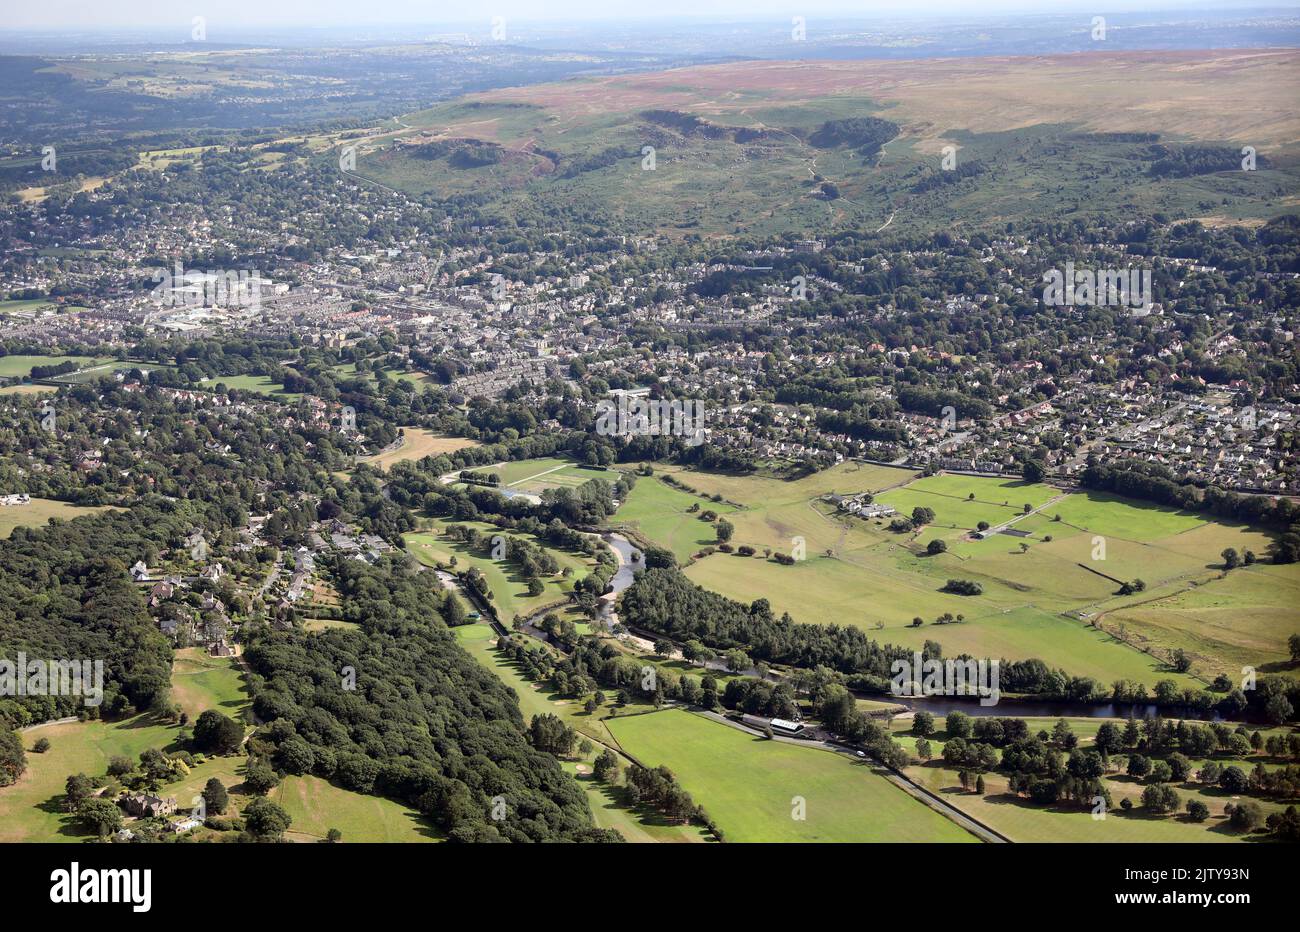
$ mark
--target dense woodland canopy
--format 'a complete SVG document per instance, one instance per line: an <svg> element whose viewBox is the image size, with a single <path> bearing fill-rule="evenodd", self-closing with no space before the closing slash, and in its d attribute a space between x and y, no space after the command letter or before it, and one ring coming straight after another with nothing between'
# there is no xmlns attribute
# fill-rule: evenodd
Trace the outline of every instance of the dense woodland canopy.
<svg viewBox="0 0 1300 932"><path fill-rule="evenodd" d="M348 789L402 798L430 816L454 841L614 840L618 835L593 829L583 793L551 756L528 745L517 700L511 690L459 646L436 610L444 596L433 575L397 558L373 568L340 558L332 569L343 600L343 618L360 626L358 631L333 630L319 635L262 631L251 639L245 655L253 671L254 711L268 727L277 760L284 764L283 751L297 736L312 752L291 762L293 770L332 778ZM503 796L511 818L492 820L493 799ZM344 667L356 670L355 693L343 688Z"/></svg>
<svg viewBox="0 0 1300 932"><path fill-rule="evenodd" d="M17 529L10 540L0 540L0 654L13 662L20 650L30 659L103 660L105 695L99 707L85 707L81 696L0 697L0 724L14 727L77 714L116 716L132 710L148 710L167 695L171 666L171 647L146 609L144 598L129 577L124 555L154 553L185 524L178 510L155 507L143 506L137 514L113 513L39 529Z"/></svg>

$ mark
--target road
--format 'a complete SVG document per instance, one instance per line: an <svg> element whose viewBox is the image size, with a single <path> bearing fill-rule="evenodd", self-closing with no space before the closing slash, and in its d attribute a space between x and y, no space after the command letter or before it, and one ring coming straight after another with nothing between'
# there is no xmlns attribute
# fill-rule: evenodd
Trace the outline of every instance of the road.
<svg viewBox="0 0 1300 932"><path fill-rule="evenodd" d="M986 537L996 534L1022 520L1028 518L1041 512L1045 509L1059 502L1066 497L1066 493L1054 497L1043 504L1027 512L1023 512L1013 518L994 527L991 527L984 533Z"/></svg>
<svg viewBox="0 0 1300 932"><path fill-rule="evenodd" d="M274 558L271 570L267 578L261 585L258 591L259 596L264 597L266 593L279 577L282 571L281 560L281 551L277 548Z"/></svg>

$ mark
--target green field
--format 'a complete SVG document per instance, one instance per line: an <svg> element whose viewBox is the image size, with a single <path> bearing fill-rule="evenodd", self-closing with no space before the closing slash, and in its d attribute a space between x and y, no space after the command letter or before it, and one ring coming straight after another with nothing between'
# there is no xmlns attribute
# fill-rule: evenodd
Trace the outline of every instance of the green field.
<svg viewBox="0 0 1300 932"><path fill-rule="evenodd" d="M671 710L619 718L608 724L626 750L648 766L666 765L725 832L728 842L976 842L975 838L893 785L867 766L832 752L766 740L682 710ZM793 818L795 797L804 798L806 819Z"/></svg>
<svg viewBox="0 0 1300 932"><path fill-rule="evenodd" d="M101 358L81 356L17 355L0 355L0 378L28 378L34 366L51 366L71 361L83 366L102 363L109 360Z"/></svg>
<svg viewBox="0 0 1300 932"><path fill-rule="evenodd" d="M939 766L909 767L907 772L915 781L941 796L949 803L1016 842L1131 842L1232 842L1240 837L1227 828L1222 808L1229 798L1220 793L1189 790L1182 785L1174 786L1184 803L1191 797L1201 798L1211 808L1212 818L1200 825L1187 821L1185 815L1151 816L1145 813L1139 804L1142 786L1126 777L1108 780L1115 806L1126 795L1134 800L1136 808L1129 813L1118 810L1108 813L1105 819L1094 819L1089 809L1063 805L1043 806L1015 798L1006 791L1006 777L1000 774L986 774L986 795L962 792L957 772Z"/></svg>
<svg viewBox="0 0 1300 932"><path fill-rule="evenodd" d="M507 487L527 479L574 465L572 461L565 458L549 457L508 462L496 466L483 468L475 471L494 473L500 477L502 487Z"/></svg>
<svg viewBox="0 0 1300 932"><path fill-rule="evenodd" d="M124 755L136 760L145 749L179 750L179 725L159 724L152 716L143 715L110 724L94 721L43 725L22 733L29 769L15 785L0 789L0 842L39 841L80 841L84 838L70 815L62 811L65 782L69 774L103 775L112 756ZM241 784L242 757L215 757L196 767L182 780L163 786L163 795L174 796L182 808L189 808L208 779L215 776L229 787ZM32 753L32 745L41 737L49 738L52 748L43 754Z"/></svg>
<svg viewBox="0 0 1300 932"><path fill-rule="evenodd" d="M1018 481L949 475L939 475L915 480L903 488L880 495L877 501L892 506L903 516L910 516L915 507L924 507L935 511L934 525L973 531L982 520L995 527L1023 513L1026 504L1036 509L1061 493L1049 486Z"/></svg>
<svg viewBox="0 0 1300 932"><path fill-rule="evenodd" d="M1045 806L1009 793L1005 774L985 773L986 792L983 796L962 790L957 772L942 766L943 731L930 738L934 760L924 764L918 762L907 768L907 775L954 806L1016 842L1171 842L1232 842L1243 837L1229 828L1222 808L1234 798L1215 787L1206 788L1195 782L1172 784L1182 800L1199 799L1212 811L1210 819L1200 824L1189 822L1182 811L1177 815L1153 816L1142 811L1140 796L1146 784L1117 772L1104 777L1115 808L1102 819L1094 819L1090 809L1068 804ZM1072 718L1067 720L1081 747L1088 748L1105 718ZM915 755L915 737L910 735L911 716L894 720L895 737L910 752ZM1057 719L1027 718L1031 734L1052 729ZM1268 814L1286 808L1282 803L1253 797ZM1135 806L1127 813L1117 807L1127 797ZM1255 765L1249 760L1236 764L1247 771ZM1205 762L1192 760L1193 773ZM1284 731L1264 728L1263 736ZM1122 752L1115 758L1122 761L1126 757ZM1269 770L1280 764L1265 764ZM942 717L935 723L942 729Z"/></svg>
<svg viewBox="0 0 1300 932"><path fill-rule="evenodd" d="M534 494L539 494L548 489L563 487L573 489L593 479L602 479L612 484L619 480L620 474L614 470L575 464L566 464L559 469L551 469L510 482L509 489Z"/></svg>
<svg viewBox="0 0 1300 932"><path fill-rule="evenodd" d="M173 662L172 679L173 698L189 716L193 722L203 710L214 709L231 718L241 721L249 704L243 670L234 657L211 657L201 648L188 648L177 651Z"/></svg>
<svg viewBox="0 0 1300 932"><path fill-rule="evenodd" d="M26 311L37 309L53 308L57 306L49 298L37 298L33 299L16 299L0 301L0 314L8 312Z"/></svg>
<svg viewBox="0 0 1300 932"><path fill-rule="evenodd" d="M508 462L488 467L481 467L473 471L497 475L500 479L500 489L537 494L549 488L567 487L574 488L592 479L600 478L612 483L620 479L617 471L582 465L571 459L559 457L548 457Z"/></svg>
<svg viewBox="0 0 1300 932"><path fill-rule="evenodd" d="M1073 494L1045 511L1053 517L1059 515L1062 522L1073 525L1095 534L1118 537L1136 541L1153 541L1196 528L1207 523L1207 519L1194 513L1174 510L1148 503L1125 499L1105 493L1089 491Z"/></svg>
<svg viewBox="0 0 1300 932"><path fill-rule="evenodd" d="M855 625L883 642L920 647L926 639L940 642L948 656L961 652L1010 659L1038 658L1076 675L1088 675L1106 684L1122 678L1148 684L1167 677L1187 686L1199 685L1195 678L1172 673L1168 653L1179 646L1193 656L1193 672L1202 684L1221 671L1237 674L1243 665L1288 673L1286 639L1300 629L1296 597L1300 592L1300 566L1255 565L1222 578L1220 551L1227 546L1266 555L1272 537L1263 531L1108 496L1064 492L1039 483L942 474L922 479L902 470L848 464L795 481L683 471L672 473L691 487L738 504L726 517L736 528L732 543L756 547L754 558L717 553L695 561L685 571L694 582L744 603L765 597L778 614L788 612L796 621ZM696 552L691 523L679 512L692 496L643 479L615 518L682 556ZM919 504L936 511L936 524L902 534L890 531L887 519L863 519L837 511L821 497L827 492L869 491L906 513ZM1012 519L1024 537L1001 534L974 540L969 533L979 519L999 524ZM960 596L941 591L949 578L974 580L984 588L980 596ZM804 559L786 567L764 557L764 548L791 553L801 541ZM1128 596L1118 595L1121 581L1144 580L1145 591ZM925 546L936 537L948 545L945 553L927 556ZM934 625L943 613L965 616L961 624ZM1019 519L1026 504L1044 511Z"/></svg>
<svg viewBox="0 0 1300 932"><path fill-rule="evenodd" d="M544 687L525 678L515 663L507 660L495 649L496 637L486 623L455 627L454 632L461 645L516 692L525 722L540 714L555 714L579 733L592 739L596 745L591 754L580 760L562 762L565 769L573 774L586 793L594 821L598 827L614 828L631 842L699 842L707 840L705 831L697 826L685 826L671 823L650 810L632 808L621 786L606 786L591 776L591 763L604 745L618 748L616 740L606 726L606 719L615 705L612 696L595 713L587 713L580 703L554 694ZM625 707L625 712L646 711L650 706L634 702ZM621 763L624 768L629 762L624 758Z"/></svg>
<svg viewBox="0 0 1300 932"><path fill-rule="evenodd" d="M449 565L452 555L457 559L457 571L476 566L483 573L503 621L508 622L516 613L524 616L548 604L567 600L574 582L588 574L595 562L581 555L550 547L531 535L502 530L485 522L454 522L440 519L430 521L428 532L405 534L406 549L427 566ZM524 577L514 562L493 560L487 552L472 552L465 542L452 539L442 532L452 522L473 528L489 536L498 534L523 538L548 550L554 555L561 568L560 574L543 579L543 592L536 596L529 596ZM567 579L561 572L567 567L573 571Z"/></svg>
<svg viewBox="0 0 1300 932"><path fill-rule="evenodd" d="M1207 670L1239 677L1242 666L1254 666L1263 673L1282 672L1294 674L1285 640L1292 634L1300 633L1300 577L1288 566L1258 565L1236 570L1223 579L1191 589L1182 589L1167 597L1112 612L1104 618L1108 628L1124 627L1124 636L1167 649L1181 647L1202 661Z"/></svg>
<svg viewBox="0 0 1300 932"><path fill-rule="evenodd" d="M29 503L21 505L0 506L0 538L8 538L16 527L34 527L46 526L51 518L68 520L109 510L107 506L96 507L80 506L54 500L33 498Z"/></svg>
<svg viewBox="0 0 1300 932"><path fill-rule="evenodd" d="M620 507L614 520L671 549L679 562L684 562L703 547L717 544L714 524L700 520L700 513L710 510L727 517L736 509L729 504L712 502L708 499L676 489L655 478L640 477L626 501ZM699 506L694 514L687 511L691 506Z"/></svg>
<svg viewBox="0 0 1300 932"><path fill-rule="evenodd" d="M342 832L343 843L402 843L439 841L442 837L438 829L416 810L396 801L376 796L361 794L337 787L318 777L289 775L269 794L269 798L284 808L293 821L288 836L295 840L322 840L332 827Z"/></svg>
<svg viewBox="0 0 1300 932"><path fill-rule="evenodd" d="M303 397L301 393L290 392L285 390L282 383L264 375L237 375L235 376L219 376L205 384L209 386L224 384L227 389L238 389L286 401L297 401Z"/></svg>

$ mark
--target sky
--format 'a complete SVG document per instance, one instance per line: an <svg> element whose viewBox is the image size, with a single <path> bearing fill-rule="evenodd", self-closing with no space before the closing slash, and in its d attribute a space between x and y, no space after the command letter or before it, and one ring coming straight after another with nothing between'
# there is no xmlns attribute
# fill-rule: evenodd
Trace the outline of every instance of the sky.
<svg viewBox="0 0 1300 932"><path fill-rule="evenodd" d="M52 29L74 32L117 27L189 31L193 18L202 16L211 31L276 26L315 28L355 25L415 24L440 25L489 23L495 15L523 22L636 20L687 17L758 20L803 17L869 18L873 15L910 18L959 15L972 18L1001 13L1078 13L1085 16L1132 11L1178 10L1224 10L1266 7L1296 9L1300 0L1029 0L771 0L486 0L480 4L439 0L102 0L93 4L83 0L5 0L0 6L0 29Z"/></svg>

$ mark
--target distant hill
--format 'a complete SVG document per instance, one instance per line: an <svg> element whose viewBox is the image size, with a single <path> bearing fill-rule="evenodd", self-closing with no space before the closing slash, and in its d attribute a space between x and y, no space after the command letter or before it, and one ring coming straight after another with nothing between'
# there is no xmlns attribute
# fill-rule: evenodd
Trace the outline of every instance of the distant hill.
<svg viewBox="0 0 1300 932"><path fill-rule="evenodd" d="M357 174L409 193L484 210L600 223L627 233L752 234L832 228L925 225L996 221L1024 216L1158 213L1196 218L1222 212L1263 218L1292 207L1300 173L1300 52L1293 50L1120 52L1013 58L963 58L911 61L752 61L564 81L484 92L406 116L401 130L362 150ZM1257 151L1255 172L1241 170L1244 145Z"/></svg>

